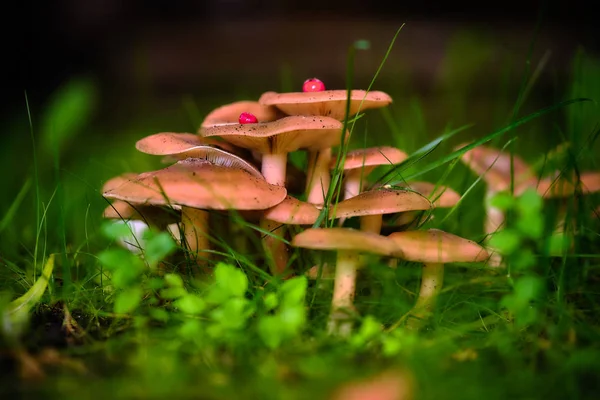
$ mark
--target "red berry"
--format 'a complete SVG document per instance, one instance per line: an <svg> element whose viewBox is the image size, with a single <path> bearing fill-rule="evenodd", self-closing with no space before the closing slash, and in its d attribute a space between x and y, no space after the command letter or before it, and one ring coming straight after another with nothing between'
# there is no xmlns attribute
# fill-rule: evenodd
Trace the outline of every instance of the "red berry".
<svg viewBox="0 0 600 400"><path fill-rule="evenodd" d="M320 80L316 78L310 78L312 79L307 79L303 84L303 92L317 92L324 91L325 87L324 83Z"/></svg>
<svg viewBox="0 0 600 400"><path fill-rule="evenodd" d="M257 117L250 113L244 112L242 112L239 117L239 123L241 124L245 124L258 123L258 121Z"/></svg>

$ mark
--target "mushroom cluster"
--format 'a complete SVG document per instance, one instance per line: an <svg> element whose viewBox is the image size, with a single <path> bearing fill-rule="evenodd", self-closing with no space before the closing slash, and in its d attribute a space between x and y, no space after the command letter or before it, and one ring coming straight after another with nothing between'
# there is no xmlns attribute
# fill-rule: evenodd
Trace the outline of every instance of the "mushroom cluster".
<svg viewBox="0 0 600 400"><path fill-rule="evenodd" d="M257 101L245 100L221 106L206 115L197 133L158 133L140 139L135 147L143 153L160 156L168 167L139 174L129 173L113 178L104 185L103 196L113 201L105 211L104 217L140 221L159 230L171 230L200 273L209 273L216 257L227 252L213 236L213 215L235 222L234 215L252 227L260 245L236 251L256 252L255 262L273 275L283 278L306 272L290 256L290 247L337 252L332 303L328 327L330 333L345 335L350 333L357 271L366 264L362 254L379 255L388 259L392 267L397 259L424 263L421 290L415 306L415 317L426 316L442 286L444 262L481 262L489 256L486 250L474 242L437 230L406 230L420 226L415 221L436 207L453 207L461 196L450 188L426 182L408 182L403 187L369 184L368 176L376 167L402 163L408 157L402 150L387 146L347 151L350 134L344 123L363 111L387 106L393 101L389 95L380 91L348 90L326 90L324 83L314 77L305 81L302 91L285 93L265 92ZM289 162L288 153L307 151L306 172ZM359 221L359 228L348 227L354 217ZM230 225L230 235L234 236L240 233ZM387 235L383 228L394 232Z"/></svg>

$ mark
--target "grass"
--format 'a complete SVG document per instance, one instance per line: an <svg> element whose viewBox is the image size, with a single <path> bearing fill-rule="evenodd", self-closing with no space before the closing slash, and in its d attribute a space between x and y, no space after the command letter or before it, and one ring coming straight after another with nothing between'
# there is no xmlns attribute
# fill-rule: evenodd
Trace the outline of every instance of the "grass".
<svg viewBox="0 0 600 400"><path fill-rule="evenodd" d="M331 292L327 282L280 281L267 275L257 252L239 253L226 241L226 230L213 236L223 260L237 268L222 267L214 285L194 281L187 272L160 277L113 242L122 233L106 228L100 216L107 203L101 196L100 187L108 179L123 172L141 172L160 168L160 160L137 152L132 144L142 136L161 131L195 131L200 119L213 108L239 98L182 98L181 106L165 112L147 112L111 118L102 110L98 83L84 77L69 82L41 109L28 109L25 97L23 114L2 122L7 135L1 156L5 174L0 223L0 310L33 286L50 256L56 265L43 299L31 309L28 332L15 338L5 332L0 362L4 371L0 391L4 396L147 398L240 398L283 399L325 398L342 384L390 370L412 376L417 399L594 398L600 366L598 299L600 218L591 212L600 202L597 194L545 201L542 208L523 202L509 209L508 225L518 246L509 251L510 274L476 265L454 265L447 268L445 286L428 328L417 333L394 327L415 301L420 275L418 264L402 263L394 271L374 257L362 271L355 302L361 317L354 334L348 339L329 338L324 331ZM554 85L555 99L536 95L540 74L553 60L525 55L533 70L507 71L487 96L495 100L483 106L471 100L474 83L469 73L492 56L476 35L460 34L445 61L443 74L431 97L411 96L410 86L399 87L380 76L372 88L388 92L396 101L388 108L367 113L355 122L348 148L393 144L412 156L400 166L379 169L372 179L387 182L421 179L446 185L465 195L455 210L437 210L430 225L477 241L482 241L484 183L457 161L458 153L451 150L460 142L501 146L544 170L578 171L597 170L599 121L596 102L600 97L600 61L580 50L572 62L570 80ZM545 239L563 206L576 232L573 252L549 258ZM155 235L145 259L151 267L166 258L165 267L174 273L187 263L163 236ZM543 221L545 232L537 237L518 225L519 209ZM25 348L43 369L44 377L23 370L13 355ZM327 252L315 258L294 250L291 261L301 270L320 260L332 260ZM557 144L571 143L565 154L549 158ZM352 58L363 54L351 49L347 82L352 82ZM289 86L292 72L286 70L281 84ZM253 227L243 227L241 232L252 237ZM174 312L171 301L187 312ZM440 98L448 108L439 110Z"/></svg>

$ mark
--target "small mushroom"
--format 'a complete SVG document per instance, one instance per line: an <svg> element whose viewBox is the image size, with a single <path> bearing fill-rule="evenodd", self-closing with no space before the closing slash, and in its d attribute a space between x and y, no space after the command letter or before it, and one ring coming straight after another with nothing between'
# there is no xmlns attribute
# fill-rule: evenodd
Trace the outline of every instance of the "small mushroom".
<svg viewBox="0 0 600 400"><path fill-rule="evenodd" d="M127 201L134 204L151 205L168 205L172 204L181 206L183 231L185 239L192 253L198 256L200 251L210 248L207 234L208 214L207 210L227 210L231 209L248 210L258 210L272 207L282 201L286 195L285 187L269 184L263 179L254 175L243 169L222 166L203 159L188 158L161 170L143 173L115 188L104 193L104 197ZM203 256L209 257L204 251ZM204 264L197 260L199 264Z"/></svg>
<svg viewBox="0 0 600 400"><path fill-rule="evenodd" d="M487 260L490 256L486 249L473 241L436 229L396 232L386 236L395 243L403 254L400 258L405 260L423 263L420 291L416 302L410 314L413 318L407 322L407 326L412 329L419 329L433 309L436 300L443 286L444 264L455 262L481 262Z"/></svg>
<svg viewBox="0 0 600 400"><path fill-rule="evenodd" d="M428 210L432 208L432 203L426 198L417 192L406 190L381 189L367 191L338 203L330 208L329 219L338 218L343 219L356 216L360 217L360 222L361 230L370 232L380 234L383 220L383 215L407 212Z"/></svg>
<svg viewBox="0 0 600 400"><path fill-rule="evenodd" d="M407 158L407 154L397 148L386 146L381 146L362 149L358 149L347 152L345 156L342 168L344 172L344 191L343 200L349 199L357 195L361 192L368 175L378 166L399 164ZM333 169L337 164L338 160L333 160L329 166Z"/></svg>
<svg viewBox="0 0 600 400"><path fill-rule="evenodd" d="M232 124L237 124L241 113L248 113L254 115L259 122L269 122L286 116L274 106L264 105L254 101L242 100L221 106L210 112L204 119L201 124L201 128L206 128L214 126Z"/></svg>
<svg viewBox="0 0 600 400"><path fill-rule="evenodd" d="M344 336L350 335L352 322L348 320L344 311L353 308L353 301L355 290L357 269L360 261L359 256L362 253L378 254L388 256L402 256L402 252L397 245L385 237L374 233L345 228L310 228L294 236L290 245L296 247L320 250L332 250L337 251L332 306L327 327L329 333Z"/></svg>

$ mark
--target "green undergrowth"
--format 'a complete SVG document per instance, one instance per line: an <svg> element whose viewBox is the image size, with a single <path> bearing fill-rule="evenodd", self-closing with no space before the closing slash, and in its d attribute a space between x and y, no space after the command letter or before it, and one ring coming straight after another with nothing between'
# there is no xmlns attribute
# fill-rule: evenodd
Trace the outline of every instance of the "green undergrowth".
<svg viewBox="0 0 600 400"><path fill-rule="evenodd" d="M24 114L2 123L8 134L1 155L5 191L0 199L0 308L3 317L0 392L4 395L97 398L232 398L287 399L326 398L341 384L390 370L413 380L417 399L594 398L600 366L598 310L600 271L600 219L597 193L546 201L530 190L516 198L505 192L491 200L508 215L506 227L489 242L505 253L506 268L494 269L481 264L447 265L443 291L425 328L417 332L404 329L402 320L413 304L419 288L420 264L401 262L396 270L388 267L385 260L371 257L360 272L356 298L357 318L354 333L348 338L331 337L324 332L331 297L331 280L309 280L301 274L316 263L334 260L330 253L313 254L292 250L292 263L297 276L287 280L270 276L257 250L241 252L217 228L213 238L216 259L213 276L199 276L186 255L166 232L148 231L142 238L145 250L140 254L129 252L116 243L131 234L126 226L101 220L107 201L101 197L101 184L122 172L141 172L161 168L160 159L136 152L134 142L158 131L194 132L203 116L217 106L243 98L184 96L178 106L160 107L110 118L98 81L80 76L62 86L42 109L33 109L24 95ZM346 149L388 144L405 150L411 157L399 166L380 168L372 175L375 182L401 186L405 181L424 180L451 187L464 196L454 209L438 209L423 228L438 228L483 243L484 182L458 161L460 143L493 145L523 157L543 177L559 169L564 175L598 169L599 135L600 61L580 50L572 61L569 81L555 83L553 99L535 95L543 72L553 63L543 56L519 55L526 67L514 68L514 59L498 60L479 36L463 32L450 42L443 67L428 97L415 95L408 81L376 76L372 88L388 92L395 100L389 108L369 112L350 124L352 137ZM472 103L479 67L507 64L496 86L486 81L486 106ZM370 82L354 82L352 71L354 57L374 57L361 41L349 51L347 84L363 88ZM33 296L24 308L24 292L43 285L50 259L54 270L42 296ZM31 373L16 355L28 352L43 371L44 377ZM242 227L236 232L249 238L250 249L257 249L256 228L232 219ZM303 169L306 159L298 153L291 162ZM218 226L226 225L222 215L212 214ZM567 222L557 235L554 227L563 220ZM48 357L48 349L58 349L58 356ZM476 115L484 106L486 118Z"/></svg>

